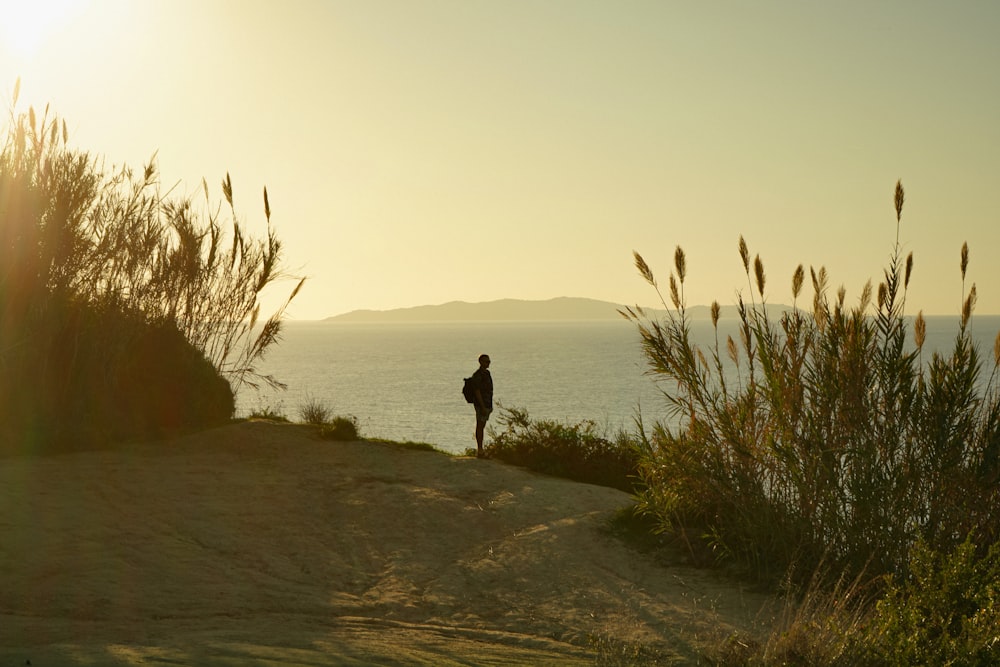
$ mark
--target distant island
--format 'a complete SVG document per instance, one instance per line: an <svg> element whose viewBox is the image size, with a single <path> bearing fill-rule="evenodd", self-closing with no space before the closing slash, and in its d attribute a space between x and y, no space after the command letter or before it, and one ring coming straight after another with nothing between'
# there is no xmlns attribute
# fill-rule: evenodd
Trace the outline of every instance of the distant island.
<svg viewBox="0 0 1000 667"><path fill-rule="evenodd" d="M323 321L350 323L405 323L430 322L518 321L606 321L621 320L618 310L626 308L621 304L592 299L575 297L558 297L547 300L529 300L507 299L474 303L455 301L437 305L427 305L387 310L357 310L327 318ZM688 307L688 315L695 319L706 319L710 317L709 306ZM722 317L736 316L736 308L733 306L722 307ZM646 309L650 314L662 315L662 310Z"/></svg>

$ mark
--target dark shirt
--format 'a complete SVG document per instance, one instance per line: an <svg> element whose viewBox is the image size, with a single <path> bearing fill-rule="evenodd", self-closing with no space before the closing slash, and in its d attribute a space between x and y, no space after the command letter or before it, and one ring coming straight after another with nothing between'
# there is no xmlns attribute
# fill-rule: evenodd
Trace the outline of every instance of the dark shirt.
<svg viewBox="0 0 1000 667"><path fill-rule="evenodd" d="M492 410L493 392L493 383L491 375L488 369L480 368L473 374L485 407Z"/></svg>

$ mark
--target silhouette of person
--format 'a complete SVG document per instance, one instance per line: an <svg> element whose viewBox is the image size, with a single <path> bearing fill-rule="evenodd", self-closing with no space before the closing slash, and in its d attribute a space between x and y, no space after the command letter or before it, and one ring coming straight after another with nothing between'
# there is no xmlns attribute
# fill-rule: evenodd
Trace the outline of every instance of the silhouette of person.
<svg viewBox="0 0 1000 667"><path fill-rule="evenodd" d="M476 418L476 428L475 435L477 443L477 456L482 459L484 455L483 445L484 433L486 424L492 411L493 391L493 384L492 377L488 369L491 361L489 355L483 354L478 358L480 366L473 374Z"/></svg>

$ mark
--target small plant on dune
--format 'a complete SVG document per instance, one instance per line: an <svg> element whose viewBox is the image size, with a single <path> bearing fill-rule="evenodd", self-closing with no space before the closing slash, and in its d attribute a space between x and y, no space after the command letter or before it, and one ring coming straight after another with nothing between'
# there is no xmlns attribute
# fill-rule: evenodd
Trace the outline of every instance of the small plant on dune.
<svg viewBox="0 0 1000 667"><path fill-rule="evenodd" d="M321 432L321 437L331 440L340 441L356 441L361 440L357 419L353 416L337 416L328 422L323 428Z"/></svg>
<svg viewBox="0 0 1000 667"><path fill-rule="evenodd" d="M280 401L277 405L259 405L251 409L247 419L259 419L287 423L291 422L286 413L283 405Z"/></svg>
<svg viewBox="0 0 1000 667"><path fill-rule="evenodd" d="M320 425L324 425L330 422L333 416L332 410L317 399L313 397L309 396L301 407L299 413L302 420L305 424Z"/></svg>
<svg viewBox="0 0 1000 667"><path fill-rule="evenodd" d="M569 425L549 420L532 420L526 410L500 406L498 420L503 428L500 432L490 427L490 439L485 450L488 457L548 474L587 483L609 486L631 492L636 481L638 461L630 434L621 431L612 440L600 435L595 422L587 421Z"/></svg>
<svg viewBox="0 0 1000 667"><path fill-rule="evenodd" d="M958 333L950 356L935 354L926 364L922 356L926 327L921 313L915 321L916 348L908 348L904 304L913 266L912 254L903 258L899 237L904 194L900 183L895 192L896 242L877 291L866 284L855 307L848 307L843 287L831 301L825 269L810 270L814 292L810 314L797 308L777 315L765 302L766 273L759 255L752 260L741 236L738 249L750 288L750 304L739 296L739 340L718 341L719 305L711 306L717 341L706 350L693 343L684 299L685 253L677 247L667 316L658 322L636 308L622 313L637 324L652 374L662 380L671 420L658 422L642 448L643 507L660 518L664 529L685 534L690 545L700 542L715 557L730 558L760 577L780 577L792 563L825 563L850 575L900 572L905 567L910 546L921 536L935 549L949 550L972 532L986 545L1000 537L1000 508L995 490L1000 476L1000 397L996 382L1000 352L983 388L981 358L968 330L977 295L974 284L964 297ZM801 265L792 277L793 305L797 305L806 276ZM646 262L636 253L638 271L659 292L658 284ZM962 247L961 270L964 291L969 249Z"/></svg>

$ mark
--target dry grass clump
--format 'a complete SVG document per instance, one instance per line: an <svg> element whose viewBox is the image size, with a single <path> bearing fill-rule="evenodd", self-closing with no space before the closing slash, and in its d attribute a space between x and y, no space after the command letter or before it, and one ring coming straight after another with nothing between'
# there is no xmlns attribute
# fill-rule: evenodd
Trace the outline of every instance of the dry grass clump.
<svg viewBox="0 0 1000 667"><path fill-rule="evenodd" d="M301 418L304 423L314 425L325 425L331 422L333 415L333 410L314 397L308 395L306 400L300 407L299 413Z"/></svg>

